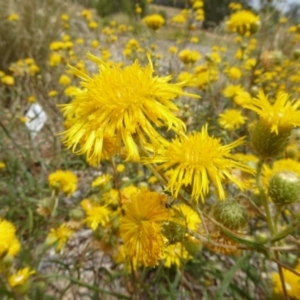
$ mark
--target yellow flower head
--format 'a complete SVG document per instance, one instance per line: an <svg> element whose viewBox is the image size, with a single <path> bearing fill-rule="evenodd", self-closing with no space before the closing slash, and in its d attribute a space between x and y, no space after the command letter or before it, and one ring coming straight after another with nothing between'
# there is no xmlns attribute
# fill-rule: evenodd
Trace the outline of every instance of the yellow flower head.
<svg viewBox="0 0 300 300"><path fill-rule="evenodd" d="M71 171L67 171L59 170L55 172L50 174L48 178L49 185L54 188L59 189L66 194L69 195L73 194L77 188L77 182L78 180L76 176Z"/></svg>
<svg viewBox="0 0 300 300"><path fill-rule="evenodd" d="M190 207L184 204L180 204L178 205L174 205L172 208L173 213L172 220L174 222L181 225L186 228L190 229L194 231L197 231L201 222L201 219L200 219L198 214Z"/></svg>
<svg viewBox="0 0 300 300"><path fill-rule="evenodd" d="M163 26L165 22L164 18L159 14L152 14L154 15L149 15L142 19L143 23L147 25L147 27L151 29L156 30Z"/></svg>
<svg viewBox="0 0 300 300"><path fill-rule="evenodd" d="M234 109L228 109L223 113L219 115L219 117L218 121L221 127L228 130L232 131L237 129L239 128L245 123L246 119L242 114L242 112L238 110Z"/></svg>
<svg viewBox="0 0 300 300"><path fill-rule="evenodd" d="M103 186L110 182L110 181L112 178L113 177L109 174L104 174L106 175L102 175L96 178L92 183L92 187L101 186Z"/></svg>
<svg viewBox="0 0 300 300"><path fill-rule="evenodd" d="M62 223L59 228L51 228L49 233L46 239L46 244L49 245L56 244L56 251L60 251L64 246L67 241L72 235L75 232L69 228L68 228L66 223Z"/></svg>
<svg viewBox="0 0 300 300"><path fill-rule="evenodd" d="M230 150L242 144L244 139L241 138L230 144L222 146L220 139L209 136L207 130L207 125L202 128L201 132L192 133L185 137L176 138L163 150L151 160L156 163L162 163L161 168L165 170L174 167L173 171L167 187L176 198L179 192L182 187L191 187L191 197L197 201L200 196L203 202L206 194L208 194L211 181L216 187L221 200L225 200L225 192L222 186L222 181L228 179L237 185L241 189L243 189L243 183L231 173L233 169L239 169L248 173L253 173L253 170L241 163L234 160Z"/></svg>
<svg viewBox="0 0 300 300"><path fill-rule="evenodd" d="M259 16L254 15L251 11L245 10L241 10L231 15L228 21L227 22L227 30L231 32L236 32L241 35L245 36L249 36L257 31L260 25L260 21Z"/></svg>
<svg viewBox="0 0 300 300"><path fill-rule="evenodd" d="M6 85L9 86L13 86L15 83L14 77L13 77L9 75L5 75L1 78L1 82Z"/></svg>
<svg viewBox="0 0 300 300"><path fill-rule="evenodd" d="M300 299L300 277L292 272L284 268L283 267L283 272L284 282L288 295L293 299ZM282 288L282 285L279 273L272 273L273 290L277 297L278 296L282 297L281 299L285 298L284 297L284 292ZM295 268L296 272L300 273L300 260L298 260L298 264Z"/></svg>
<svg viewBox="0 0 300 300"><path fill-rule="evenodd" d="M179 24L185 24L187 20L187 19L184 15L180 14L173 16L171 20L172 23Z"/></svg>
<svg viewBox="0 0 300 300"><path fill-rule="evenodd" d="M8 254L12 256L14 256L19 252L20 248L20 244L15 235L16 230L13 224L5 220L1 219L0 220L0 259Z"/></svg>
<svg viewBox="0 0 300 300"><path fill-rule="evenodd" d="M135 161L139 159L138 147L135 141L140 140L141 144L146 145L148 140L155 149L167 141L154 129L153 124L159 127L165 126L170 130L180 132L185 129L184 123L172 114L179 109L172 101L180 94L184 94L182 90L182 84L170 84L171 76L161 77L152 77L154 71L151 62L145 67L141 67L137 61L131 65L124 68L115 64L110 67L101 60L91 55L87 56L99 65L100 73L91 77L73 68L73 72L84 80L81 85L86 89L77 95L73 101L63 107L64 115L69 118L74 116L72 124L64 133L66 145L76 151L78 145L82 146L76 153L86 154L88 158L94 158L100 163L105 145L105 138L114 140L114 148L120 148L123 142L127 155L127 159Z"/></svg>
<svg viewBox="0 0 300 300"><path fill-rule="evenodd" d="M86 222L87 226L94 230L96 230L99 225L104 226L109 222L111 214L111 212L107 206L103 206L96 204L92 204L91 208L84 207L82 204L82 206L87 216L85 219L85 224Z"/></svg>
<svg viewBox="0 0 300 300"><path fill-rule="evenodd" d="M261 90L258 94L257 98L253 98L249 103L244 105L244 107L254 111L258 114L263 122L270 128L271 132L275 132L277 134L281 131L287 131L291 130L295 126L300 126L300 112L298 109L300 105L300 99L296 100L289 100L289 95L281 91L277 96L273 104L270 103L267 97Z"/></svg>
<svg viewBox="0 0 300 300"><path fill-rule="evenodd" d="M163 258L165 244L166 240L161 231L161 227L162 223L168 220L169 212L165 205L167 199L165 195L162 195L156 192L152 192L146 189L142 189L136 194L132 194L131 202L124 205L123 207L125 214L120 221L120 232L124 243L125 253L131 258L136 260L145 266L155 266L159 260Z"/></svg>
<svg viewBox="0 0 300 300"><path fill-rule="evenodd" d="M56 90L52 90L48 92L48 96L50 97L54 97L57 96L58 92Z"/></svg>
<svg viewBox="0 0 300 300"><path fill-rule="evenodd" d="M71 81L70 77L64 74L62 74L59 79L59 84L60 84L64 86L68 85L72 82Z"/></svg>
<svg viewBox="0 0 300 300"><path fill-rule="evenodd" d="M193 64L201 58L201 56L199 52L195 50L183 49L185 50L180 51L179 55L178 53L178 58L185 64Z"/></svg>
<svg viewBox="0 0 300 300"><path fill-rule="evenodd" d="M182 243L180 242L176 242L178 243L172 244L170 245L165 248L164 255L164 266L169 268L173 265L175 265L178 267L180 267L183 261L188 260L186 259L192 258L191 256L184 247Z"/></svg>
<svg viewBox="0 0 300 300"><path fill-rule="evenodd" d="M8 16L8 20L11 22L17 21L19 18L19 16L15 13L13 13Z"/></svg>
<svg viewBox="0 0 300 300"><path fill-rule="evenodd" d="M30 275L35 274L35 270L31 270L27 267L17 271L16 273L9 276L8 281L9 285L13 288L21 285L27 282L30 276Z"/></svg>

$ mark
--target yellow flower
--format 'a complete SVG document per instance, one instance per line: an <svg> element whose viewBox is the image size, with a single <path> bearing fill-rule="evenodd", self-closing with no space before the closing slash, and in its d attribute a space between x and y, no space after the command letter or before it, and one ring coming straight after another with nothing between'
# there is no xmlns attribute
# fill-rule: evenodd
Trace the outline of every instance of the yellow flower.
<svg viewBox="0 0 300 300"><path fill-rule="evenodd" d="M123 164L118 164L116 168L117 172L121 173L124 172L125 169L125 165Z"/></svg>
<svg viewBox="0 0 300 300"><path fill-rule="evenodd" d="M8 20L11 22L17 21L19 18L19 16L17 14L13 13L8 16Z"/></svg>
<svg viewBox="0 0 300 300"><path fill-rule="evenodd" d="M159 29L160 27L164 25L165 21L163 17L161 15L157 14L152 14L154 15L149 15L144 18L143 18L142 22L146 24L148 28L155 30Z"/></svg>
<svg viewBox="0 0 300 300"><path fill-rule="evenodd" d="M185 261L190 258L192 258L192 256L186 250L181 242L177 242L177 243L167 246L164 251L164 266L169 268L173 265L175 265L178 267L180 267L183 261Z"/></svg>
<svg viewBox="0 0 300 300"><path fill-rule="evenodd" d="M9 276L8 281L9 285L13 288L22 285L27 282L30 276L30 275L35 274L35 270L31 270L27 267L17 271L16 273Z"/></svg>
<svg viewBox="0 0 300 300"><path fill-rule="evenodd" d="M110 219L111 213L110 209L106 206L103 206L93 203L92 202L91 207L89 207L82 205L82 207L85 212L87 216L85 219L85 224L86 222L87 226L94 230L96 230L99 225L104 226L108 223Z"/></svg>
<svg viewBox="0 0 300 300"><path fill-rule="evenodd" d="M9 75L5 75L1 78L1 82L6 85L11 86L13 86L15 83L14 77L13 77Z"/></svg>
<svg viewBox="0 0 300 300"><path fill-rule="evenodd" d="M241 70L239 68L235 67L232 67L228 70L227 75L228 77L233 80L237 80L241 78L240 77L242 76Z"/></svg>
<svg viewBox="0 0 300 300"><path fill-rule="evenodd" d="M64 74L62 74L59 79L59 84L63 85L64 86L69 85L71 83L71 79L69 78L70 77Z"/></svg>
<svg viewBox="0 0 300 300"><path fill-rule="evenodd" d="M275 132L278 136L279 131L287 131L291 130L294 126L300 126L300 112L298 109L300 105L300 100L289 100L289 95L281 91L277 96L273 104L270 103L268 99L262 91L260 91L257 98L253 98L250 103L244 105L244 107L254 111L258 114L263 122L270 128L271 132Z"/></svg>
<svg viewBox="0 0 300 300"><path fill-rule="evenodd" d="M2 258L8 254L12 256L14 256L19 252L20 248L20 244L15 235L16 230L13 224L6 220L0 219L0 258Z"/></svg>
<svg viewBox="0 0 300 300"><path fill-rule="evenodd" d="M91 47L96 48L99 46L99 41L97 40L93 40L91 43Z"/></svg>
<svg viewBox="0 0 300 300"><path fill-rule="evenodd" d="M221 127L228 130L232 131L237 129L239 128L245 123L246 119L242 114L241 111L234 109L228 109L223 113L219 115L219 117L218 121Z"/></svg>
<svg viewBox="0 0 300 300"><path fill-rule="evenodd" d="M125 253L131 258L136 260L145 266L153 266L157 265L158 261L163 258L165 244L166 240L161 231L161 227L162 223L168 220L169 212L165 205L167 200L166 196L156 192L152 192L146 189L141 189L138 194L133 194L130 203L123 205L124 213L120 220L120 232L124 243Z"/></svg>
<svg viewBox="0 0 300 300"><path fill-rule="evenodd" d="M141 14L142 12L142 8L137 4L136 3L135 12L137 14Z"/></svg>
<svg viewBox="0 0 300 300"><path fill-rule="evenodd" d="M27 101L30 103L32 103L36 101L36 97L32 95L28 97Z"/></svg>
<svg viewBox="0 0 300 300"><path fill-rule="evenodd" d="M173 46L170 46L168 50L171 54L175 54L177 51L177 47Z"/></svg>
<svg viewBox="0 0 300 300"><path fill-rule="evenodd" d="M284 268L283 267L283 272L284 282L288 295L293 299L300 299L300 277L292 272ZM273 273L272 275L273 289L274 293L278 296L282 297L282 300L284 297L284 293L282 287L282 285L279 273ZM298 263L294 270L299 273L300 273L300 260L298 260Z"/></svg>
<svg viewBox="0 0 300 300"><path fill-rule="evenodd" d="M56 52L52 52L50 55L48 64L52 67L55 66L59 65L62 61L62 56Z"/></svg>
<svg viewBox="0 0 300 300"><path fill-rule="evenodd" d="M90 21L88 25L91 29L94 29L98 27L98 23L94 21Z"/></svg>
<svg viewBox="0 0 300 300"><path fill-rule="evenodd" d="M227 30L231 32L236 32L241 35L245 36L249 36L257 31L260 25L260 21L259 16L254 15L251 11L243 10L241 10L231 15L228 21L227 22Z"/></svg>
<svg viewBox="0 0 300 300"><path fill-rule="evenodd" d="M66 194L70 196L74 193L77 188L77 182L78 180L75 174L70 171L68 171L58 170L58 171L51 173L48 178L49 185L54 188L59 189Z"/></svg>
<svg viewBox="0 0 300 300"><path fill-rule="evenodd" d="M54 97L57 96L58 92L56 90L52 90L48 92L48 96L50 97Z"/></svg>
<svg viewBox="0 0 300 300"><path fill-rule="evenodd" d="M245 142L243 137L230 144L222 146L219 139L209 136L207 132L207 125L205 125L200 132L191 133L186 137L180 137L175 139L164 149L152 159L153 162L162 164L161 168L165 170L174 167L173 172L169 181L167 187L176 198L179 192L182 187L187 187L191 188L191 198L197 201L200 196L202 201L204 201L204 197L208 194L211 181L216 187L221 200L225 200L225 192L222 186L222 181L228 179L237 185L241 190L245 186L241 181L232 174L233 169L239 169L248 173L253 173L252 169L239 162L235 161L229 151Z"/></svg>
<svg viewBox="0 0 300 300"><path fill-rule="evenodd" d="M112 179L112 176L110 174L106 174L104 175L98 176L92 183L92 187L104 186L105 185Z"/></svg>
<svg viewBox="0 0 300 300"><path fill-rule="evenodd" d="M6 164L2 161L0 161L0 169L2 169L6 168Z"/></svg>
<svg viewBox="0 0 300 300"><path fill-rule="evenodd" d="M184 15L180 14L173 16L171 20L172 23L179 24L185 24L187 20L187 19Z"/></svg>
<svg viewBox="0 0 300 300"><path fill-rule="evenodd" d="M74 116L71 126L64 132L66 145L75 151L79 143L81 148L76 150L78 154L86 154L88 158L95 158L99 163L105 146L104 138L114 139L114 148L118 150L124 142L127 159L135 161L139 160L139 154L136 142L138 140L144 145L150 143L154 149L167 142L155 129L152 124L158 127L167 126L168 130L173 130L181 133L185 128L184 123L172 114L179 109L172 101L179 95L185 94L182 90L182 84L170 84L171 77L152 77L154 71L151 62L145 67L141 67L138 62L124 68L115 64L110 67L101 60L91 55L87 56L99 65L100 73L92 77L72 67L73 73L84 79L81 84L85 89L77 95L72 102L63 106L64 115L68 118Z"/></svg>
<svg viewBox="0 0 300 300"><path fill-rule="evenodd" d="M185 50L180 51L178 55L178 58L185 64L193 64L201 58L201 56L199 52L195 50L183 49Z"/></svg>
<svg viewBox="0 0 300 300"><path fill-rule="evenodd" d="M178 204L180 205L175 205L171 208L173 212L172 221L194 231L197 231L201 222L201 220L196 212L190 207L184 204Z"/></svg>
<svg viewBox="0 0 300 300"><path fill-rule="evenodd" d="M69 18L68 14L62 14L60 18L62 19L60 20L67 21L69 20Z"/></svg>
<svg viewBox="0 0 300 300"><path fill-rule="evenodd" d="M55 229L56 228L51 228L49 233L46 239L46 244L49 245L56 244L56 251L60 251L64 246L67 241L72 235L75 232L69 228L68 228L66 223L62 223L59 228Z"/></svg>

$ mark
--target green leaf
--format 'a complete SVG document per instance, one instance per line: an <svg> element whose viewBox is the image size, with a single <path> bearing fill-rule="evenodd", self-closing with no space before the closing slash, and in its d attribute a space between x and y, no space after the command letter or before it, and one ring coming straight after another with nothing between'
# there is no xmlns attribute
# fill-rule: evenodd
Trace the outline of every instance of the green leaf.
<svg viewBox="0 0 300 300"><path fill-rule="evenodd" d="M244 256L246 257L241 257L235 264L224 276L224 278L219 289L218 290L216 295L214 299L217 300L222 300L224 299L223 294L224 294L232 279L235 274L249 258L249 255Z"/></svg>

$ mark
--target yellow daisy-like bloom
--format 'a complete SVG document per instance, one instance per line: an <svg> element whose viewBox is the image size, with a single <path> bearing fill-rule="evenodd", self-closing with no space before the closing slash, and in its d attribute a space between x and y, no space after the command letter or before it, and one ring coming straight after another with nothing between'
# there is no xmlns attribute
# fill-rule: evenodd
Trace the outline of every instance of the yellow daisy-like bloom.
<svg viewBox="0 0 300 300"><path fill-rule="evenodd" d="M143 23L147 25L147 27L151 29L156 30L163 26L165 23L165 21L163 17L159 14L152 14L154 15L149 15L142 19Z"/></svg>
<svg viewBox="0 0 300 300"><path fill-rule="evenodd" d="M228 21L227 22L227 30L231 32L236 32L241 35L245 36L249 36L257 31L260 25L260 21L259 16L257 16L250 11L246 10L241 10L231 15Z"/></svg>
<svg viewBox="0 0 300 300"><path fill-rule="evenodd" d="M103 61L90 54L88 58L97 63L100 69L100 73L91 77L73 68L73 72L84 80L81 85L86 89L79 93L72 102L63 106L64 115L68 118L74 117L72 126L64 132L66 145L76 151L78 145L82 146L76 153L86 154L88 158L94 158L100 163L105 145L105 138L114 139L114 148L120 148L123 141L127 155L127 160L139 161L139 154L136 142L138 139L145 147L149 142L155 148L161 147L161 143L165 144L166 140L156 131L152 124L158 127L167 126L168 130L179 132L185 129L184 123L172 114L179 108L171 101L179 95L184 94L182 90L182 84L170 84L171 76L161 77L151 77L154 71L151 62L145 67L141 67L137 61L131 65L123 68L115 64L110 67Z"/></svg>
<svg viewBox="0 0 300 300"><path fill-rule="evenodd" d="M9 86L13 86L15 83L14 77L13 77L9 75L5 75L1 78L1 82L6 85Z"/></svg>
<svg viewBox="0 0 300 300"><path fill-rule="evenodd" d="M6 168L6 164L2 161L0 161L0 169L2 169Z"/></svg>
<svg viewBox="0 0 300 300"><path fill-rule="evenodd" d="M175 265L178 267L180 267L183 261L185 261L190 258L192 258L192 256L186 250L181 242L177 242L177 243L169 245L169 246L165 248L164 255L164 266L169 268L173 265Z"/></svg>
<svg viewBox="0 0 300 300"><path fill-rule="evenodd" d="M232 131L237 129L239 128L245 123L246 119L247 118L242 115L241 111L233 109L228 109L223 113L219 115L219 117L218 121L221 127L228 130Z"/></svg>
<svg viewBox="0 0 300 300"><path fill-rule="evenodd" d="M20 244L15 235L16 229L13 224L6 220L0 219L0 258L8 254L12 256L14 256L19 252L20 248Z"/></svg>
<svg viewBox="0 0 300 300"><path fill-rule="evenodd" d="M158 261L163 258L164 250L166 239L162 234L161 229L163 222L167 221L169 217L169 212L165 205L167 200L166 196L156 192L152 192L146 189L142 189L139 193L133 195L130 203L125 204L123 207L125 214L120 220L120 228L121 236L124 242L124 246L125 252L129 257L146 266L153 266L157 265Z"/></svg>
<svg viewBox="0 0 300 300"><path fill-rule="evenodd" d="M71 81L70 77L64 74L62 74L59 79L59 84L60 84L64 86L68 85L72 82Z"/></svg>
<svg viewBox="0 0 300 300"><path fill-rule="evenodd" d="M105 184L109 183L112 178L113 177L109 174L103 174L105 175L98 176L92 183L92 187L96 187L97 185L97 187L107 185Z"/></svg>
<svg viewBox="0 0 300 300"><path fill-rule="evenodd" d="M62 223L59 228L55 229L56 228L51 228L49 233L46 239L46 244L49 245L56 243L56 251L60 251L64 246L67 241L72 235L75 232L69 228L68 228L66 223Z"/></svg>
<svg viewBox="0 0 300 300"><path fill-rule="evenodd" d="M110 209L105 206L98 205L96 204L92 204L91 208L87 208L82 205L83 208L87 216L85 219L85 223L88 224L86 225L95 231L99 225L104 226L108 223L110 219L111 213Z"/></svg>
<svg viewBox="0 0 300 300"><path fill-rule="evenodd" d="M283 268L283 274L286 290L289 296L293 299L300 299L300 277L295 274L287 269ZM282 287L282 285L279 273L273 273L272 276L273 287L273 291L277 296L281 296L283 300L284 296L284 293ZM299 273L300 273L300 260L298 260L298 263L294 270Z"/></svg>
<svg viewBox="0 0 300 300"><path fill-rule="evenodd" d="M31 269L27 267L17 271L16 273L9 276L8 281L9 285L13 288L21 285L27 282L29 278L32 274L36 274L34 270L29 270Z"/></svg>
<svg viewBox="0 0 300 300"><path fill-rule="evenodd" d="M197 201L200 196L204 203L204 197L209 191L210 181L216 186L220 200L225 200L225 192L222 186L222 181L228 179L237 185L241 190L245 186L241 181L232 174L233 169L239 169L245 172L253 174L253 169L239 162L234 160L234 156L229 152L234 148L244 143L244 137L230 144L226 145L222 145L219 139L209 136L207 130L207 123L200 132L191 133L186 137L180 137L175 139L164 149L159 152L151 161L158 163L162 163L161 168L165 170L169 169L173 167L173 172L169 181L167 187L176 198L182 186L191 189L191 198Z"/></svg>
<svg viewBox="0 0 300 300"><path fill-rule="evenodd" d="M17 21L19 18L19 16L17 14L13 13L8 16L8 20L11 22Z"/></svg>
<svg viewBox="0 0 300 300"><path fill-rule="evenodd" d="M68 171L58 170L58 171L51 173L48 177L48 181L50 186L56 189L60 190L64 193L68 195L72 195L75 191L77 188L77 184L78 180L75 174L70 171Z"/></svg>
<svg viewBox="0 0 300 300"><path fill-rule="evenodd" d="M173 207L172 208L173 215L172 217L172 221L194 231L196 231L198 228L201 222L201 220L196 212L190 207L184 204L180 204Z"/></svg>
<svg viewBox="0 0 300 300"><path fill-rule="evenodd" d="M289 96L287 93L281 92L278 94L273 104L270 103L267 97L262 91L260 91L257 98L253 98L250 103L244 105L244 107L254 111L259 115L262 120L271 130L271 132L275 132L277 135L281 130L286 131L291 130L295 126L300 126L300 112L298 109L300 106L300 99L296 100L289 100Z"/></svg>
<svg viewBox="0 0 300 300"><path fill-rule="evenodd" d="M228 77L233 80L237 80L241 78L240 77L242 76L241 70L239 68L235 67L232 67L228 70L227 75Z"/></svg>
<svg viewBox="0 0 300 300"><path fill-rule="evenodd" d="M187 19L184 15L180 14L173 16L171 20L172 23L179 24L185 24L187 20Z"/></svg>
<svg viewBox="0 0 300 300"><path fill-rule="evenodd" d="M180 51L178 55L178 58L185 64L193 64L201 58L201 56L199 52L195 50L185 49L181 51Z"/></svg>

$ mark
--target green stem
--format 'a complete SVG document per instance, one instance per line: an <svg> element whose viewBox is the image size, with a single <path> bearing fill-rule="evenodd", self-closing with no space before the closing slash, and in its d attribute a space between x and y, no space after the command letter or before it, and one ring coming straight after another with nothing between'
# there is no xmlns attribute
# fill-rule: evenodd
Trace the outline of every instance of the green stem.
<svg viewBox="0 0 300 300"><path fill-rule="evenodd" d="M274 226L272 219L271 213L269 208L268 201L267 197L262 184L261 174L262 172L262 168L264 163L264 159L260 159L257 165L256 177L256 181L257 185L260 195L261 200L266 214L267 222L271 235L272 237L275 233Z"/></svg>

